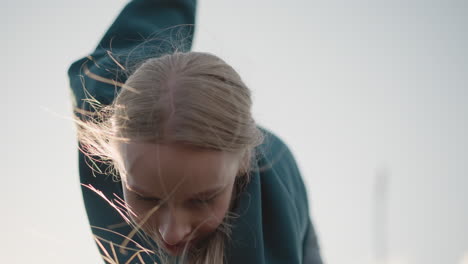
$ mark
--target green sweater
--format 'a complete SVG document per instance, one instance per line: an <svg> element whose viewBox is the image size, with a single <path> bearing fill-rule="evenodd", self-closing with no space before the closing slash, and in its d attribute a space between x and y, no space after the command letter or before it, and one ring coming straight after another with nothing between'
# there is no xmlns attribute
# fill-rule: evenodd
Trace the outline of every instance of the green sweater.
<svg viewBox="0 0 468 264"><path fill-rule="evenodd" d="M263 169L259 170L253 169L251 180L239 198L236 213L242 215L233 222L232 241L226 248L227 263L258 264L295 263L318 264L322 263L316 236L309 214L307 194L302 178L292 155L287 147L279 138L269 131L262 129L265 134L265 142L256 149L262 153L254 167ZM123 83L128 76L114 60L130 71L136 62L176 50L189 51L191 46L195 17L196 1L186 0L133 0L126 6L106 33L92 54L73 63L68 72L75 106L90 111L90 104L82 100L88 97L83 88L91 95L104 104L110 104L119 90L117 86L90 78L85 72L85 66L95 75ZM131 229L113 207L95 192L83 186L83 197L89 220L94 235L99 238L99 250L103 256L106 249L113 259L112 244L119 245L123 240L122 235L128 235ZM79 151L79 163L80 181L83 185L92 186L112 201L116 200L115 195L123 197L121 183L107 176L92 172L89 166L89 160ZM125 262L131 254L123 254L116 250L116 256L121 264ZM157 258L142 254L146 264L158 262ZM136 237L134 241L146 245ZM140 263L137 259L130 263ZM104 171L105 165L99 164ZM163 41L171 38L171 42Z"/></svg>

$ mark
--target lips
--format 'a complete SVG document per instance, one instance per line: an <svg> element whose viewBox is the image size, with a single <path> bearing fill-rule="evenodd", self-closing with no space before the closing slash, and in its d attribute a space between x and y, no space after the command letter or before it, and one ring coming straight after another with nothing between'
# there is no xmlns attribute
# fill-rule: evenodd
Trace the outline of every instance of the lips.
<svg viewBox="0 0 468 264"><path fill-rule="evenodd" d="M181 243L174 245L170 245L164 242L164 246L170 253L177 254L182 252L185 246L185 243Z"/></svg>
<svg viewBox="0 0 468 264"><path fill-rule="evenodd" d="M189 249L193 247L196 247L200 241L200 237L196 238L195 238L188 241L184 241L179 243L175 245L171 245L166 243L163 239L159 240L163 242L163 245L166 250L169 253L173 255L178 255L183 252L184 249L187 245L187 249Z"/></svg>

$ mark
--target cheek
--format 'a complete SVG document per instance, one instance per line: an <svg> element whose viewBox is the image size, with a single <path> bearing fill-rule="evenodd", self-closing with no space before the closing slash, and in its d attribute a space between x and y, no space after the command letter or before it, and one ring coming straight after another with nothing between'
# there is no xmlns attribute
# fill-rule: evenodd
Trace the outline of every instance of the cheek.
<svg viewBox="0 0 468 264"><path fill-rule="evenodd" d="M158 211L154 212L155 205L130 197L125 201L131 208L133 212L128 212L128 215L134 224L141 227L141 230L146 234L150 236L157 236L158 232L158 223L157 219L161 213ZM158 208L158 210L164 211L164 208ZM149 213L152 215L148 217Z"/></svg>
<svg viewBox="0 0 468 264"><path fill-rule="evenodd" d="M147 214L151 212L154 207L155 206L150 203L139 200L130 193L124 191L124 198L127 211L127 215L135 222L139 222L143 219L144 219ZM154 217L149 217L152 218Z"/></svg>
<svg viewBox="0 0 468 264"><path fill-rule="evenodd" d="M198 225L199 227L197 233L202 236L205 236L212 232L216 230L223 220L228 211L230 203L230 194L226 194L228 195L223 195L217 199L210 205L206 205L204 209L200 210L200 214L197 218Z"/></svg>

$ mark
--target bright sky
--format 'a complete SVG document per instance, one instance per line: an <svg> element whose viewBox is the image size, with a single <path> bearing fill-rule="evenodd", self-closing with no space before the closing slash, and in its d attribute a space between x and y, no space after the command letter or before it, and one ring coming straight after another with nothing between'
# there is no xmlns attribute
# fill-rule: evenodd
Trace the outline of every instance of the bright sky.
<svg viewBox="0 0 468 264"><path fill-rule="evenodd" d="M194 49L212 52L224 58L238 70L252 90L254 97L254 113L259 123L275 132L286 141L295 154L308 187L313 220L321 243L323 256L327 263L444 264L466 264L468 253L468 103L468 34L468 2L451 0L348 1L344 4L333 1L289 0L240 0L234 1L200 0ZM97 249L93 242L82 202L78 179L76 142L73 125L61 116L71 116L67 68L75 60L89 53L126 2L122 0L40 1L24 0L20 1L3 1L0 11L3 91L2 116L2 165L4 173L0 202L4 214L0 222L4 228L0 248L3 263L100 263ZM376 175L387 174L386 210L376 206L375 186ZM375 212L380 212L387 232L375 227ZM387 259L376 259L382 249L385 244Z"/></svg>

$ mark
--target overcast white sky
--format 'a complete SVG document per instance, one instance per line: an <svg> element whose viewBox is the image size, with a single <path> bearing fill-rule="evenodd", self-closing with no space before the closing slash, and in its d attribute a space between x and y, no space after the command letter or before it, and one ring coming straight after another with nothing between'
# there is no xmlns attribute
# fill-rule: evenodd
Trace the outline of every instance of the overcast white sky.
<svg viewBox="0 0 468 264"><path fill-rule="evenodd" d="M238 70L252 90L254 97L254 113L259 123L275 132L287 142L295 155L308 186L313 220L320 239L324 259L327 263L366 264L377 263L374 220L375 204L374 188L376 176L382 170L388 175L387 209L385 220L387 233L387 264L468 264L468 61L468 2L451 0L429 1L331 1L295 0L286 1L272 0L200 0L194 49L212 52L224 58ZM101 263L87 222L78 181L76 141L73 124L52 113L71 116L67 67L75 60L89 53L126 2L122 0L78 1L48 0L1 1L0 20L2 61L0 70L3 83L2 122L2 189L0 193L3 233L0 248L2 263Z"/></svg>

